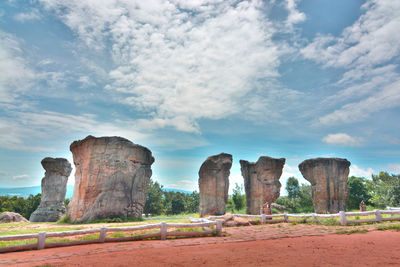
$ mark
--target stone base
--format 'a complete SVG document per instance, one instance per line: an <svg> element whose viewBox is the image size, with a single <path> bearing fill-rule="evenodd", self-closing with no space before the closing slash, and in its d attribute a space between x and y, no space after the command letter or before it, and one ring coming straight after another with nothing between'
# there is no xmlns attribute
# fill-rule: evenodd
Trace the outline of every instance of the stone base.
<svg viewBox="0 0 400 267"><path fill-rule="evenodd" d="M47 204L45 205L40 205L37 209L37 210L32 213L29 220L32 222L56 222L66 215L66 209L64 205L65 204Z"/></svg>

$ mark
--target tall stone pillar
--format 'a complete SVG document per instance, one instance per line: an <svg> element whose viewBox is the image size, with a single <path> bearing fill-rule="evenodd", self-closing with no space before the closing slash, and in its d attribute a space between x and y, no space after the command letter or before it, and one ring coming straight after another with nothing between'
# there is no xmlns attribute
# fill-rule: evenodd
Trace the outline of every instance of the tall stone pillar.
<svg viewBox="0 0 400 267"><path fill-rule="evenodd" d="M310 182L313 190L311 190L314 208L316 213L337 213L340 211L345 211L347 196L348 198L348 191L347 182L349 171L350 163L347 159L335 158L317 158L306 160L299 164L299 168L304 178Z"/></svg>
<svg viewBox="0 0 400 267"><path fill-rule="evenodd" d="M54 222L59 220L65 215L66 211L64 203L68 178L72 170L71 165L66 158L52 158L48 157L41 161L42 166L46 170L45 175L41 182L41 188L42 192L40 206L31 214L30 219L31 222Z"/></svg>
<svg viewBox="0 0 400 267"><path fill-rule="evenodd" d="M208 157L205 162L201 166L199 172L199 180L198 180L200 192L200 217L208 214L213 215L218 215L225 214L225 208L228 198L229 181L230 169L232 165L232 155L224 153Z"/></svg>
<svg viewBox="0 0 400 267"><path fill-rule="evenodd" d="M98 137L88 136L85 139L73 142L70 147L73 157L76 170L75 177L75 184L73 196L68 207L68 213L72 222L83 222L98 219L117 217L123 216L128 217L141 217L146 200L148 182L152 174L151 166L154 161L151 151L145 147L133 143L125 138L119 137Z"/></svg>
<svg viewBox="0 0 400 267"><path fill-rule="evenodd" d="M284 158L277 159L266 156L261 156L257 162L249 162L244 160L240 160L242 174L244 181L246 196L246 210L247 214L260 214L260 210L265 202L273 203L278 198L280 194L281 183L279 181L285 162Z"/></svg>

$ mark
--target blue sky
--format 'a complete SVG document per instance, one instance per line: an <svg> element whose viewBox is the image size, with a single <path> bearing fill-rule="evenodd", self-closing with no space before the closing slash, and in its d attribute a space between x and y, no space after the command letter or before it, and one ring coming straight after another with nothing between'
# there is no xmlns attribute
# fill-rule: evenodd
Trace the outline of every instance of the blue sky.
<svg viewBox="0 0 400 267"><path fill-rule="evenodd" d="M97 136L122 136L151 149L156 160L153 166L153 178L166 187L197 191L198 168L208 156L224 152L232 154L234 159L230 180L232 189L235 182L242 183L239 159L255 161L262 155L287 158L281 182L284 186L288 177L295 176L305 182L296 166L305 159L317 157L342 157L351 161L351 175L368 177L380 171L400 173L400 33L400 2L377 0L306 0L276 0L262 1L200 0L141 1L123 0L6 0L0 2L0 187L39 185L44 173L39 161L45 157L65 157L72 161L69 144L90 134ZM73 174L68 181L73 184Z"/></svg>

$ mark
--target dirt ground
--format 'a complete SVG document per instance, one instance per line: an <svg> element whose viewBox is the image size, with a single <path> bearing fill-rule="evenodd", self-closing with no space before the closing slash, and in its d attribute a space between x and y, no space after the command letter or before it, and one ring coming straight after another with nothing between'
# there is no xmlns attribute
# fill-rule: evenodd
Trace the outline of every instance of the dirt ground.
<svg viewBox="0 0 400 267"><path fill-rule="evenodd" d="M224 228L225 237L214 237L175 239L164 241L159 240L96 244L47 249L36 251L29 251L0 254L0 265L31 266L132 266L138 265L143 266L305 266L377 266L400 265L400 232L390 231L376 231L374 225L351 227L328 226L300 224L294 225L282 223L278 225L263 225L233 228ZM336 234L355 230L368 230L368 233L344 234Z"/></svg>

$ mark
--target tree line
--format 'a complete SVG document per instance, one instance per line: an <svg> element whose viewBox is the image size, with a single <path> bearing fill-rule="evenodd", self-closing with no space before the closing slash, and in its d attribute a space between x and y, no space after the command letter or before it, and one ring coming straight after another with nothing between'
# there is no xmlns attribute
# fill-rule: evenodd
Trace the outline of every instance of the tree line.
<svg viewBox="0 0 400 267"><path fill-rule="evenodd" d="M355 210L359 209L360 202L364 201L369 209L383 209L387 206L400 207L400 175L396 175L385 172L381 172L376 175L372 175L372 179L352 176L348 178L348 182L349 194L347 202L347 210ZM199 193L195 191L189 194L180 192L167 191L158 183L150 179L148 185L148 190L146 202L143 213L153 215L169 215L195 213L199 213L199 204L200 200ZM307 184L299 184L298 178L291 177L287 180L286 187L287 195L278 198L276 203L285 206L289 212L296 213L308 213L314 211L311 196L311 186ZM33 211L35 211L40 204L41 194L31 195L27 198L12 196L0 196L0 212L9 211L16 212L28 219ZM246 199L242 185L236 183L232 195L229 196L226 208L227 212L238 213L245 213ZM64 204L68 205L70 199L66 199Z"/></svg>

